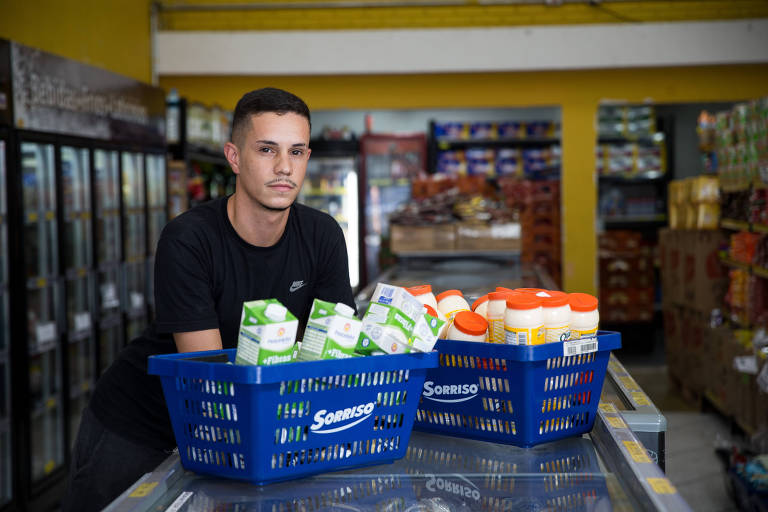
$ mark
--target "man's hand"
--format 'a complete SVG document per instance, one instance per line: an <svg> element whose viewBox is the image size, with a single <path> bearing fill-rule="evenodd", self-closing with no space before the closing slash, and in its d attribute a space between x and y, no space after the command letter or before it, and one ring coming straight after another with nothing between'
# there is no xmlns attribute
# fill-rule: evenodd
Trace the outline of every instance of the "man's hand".
<svg viewBox="0 0 768 512"><path fill-rule="evenodd" d="M206 330L186 332L173 333L174 340L179 353L190 352L213 350L222 350L222 344L221 335L219 329L210 329Z"/></svg>

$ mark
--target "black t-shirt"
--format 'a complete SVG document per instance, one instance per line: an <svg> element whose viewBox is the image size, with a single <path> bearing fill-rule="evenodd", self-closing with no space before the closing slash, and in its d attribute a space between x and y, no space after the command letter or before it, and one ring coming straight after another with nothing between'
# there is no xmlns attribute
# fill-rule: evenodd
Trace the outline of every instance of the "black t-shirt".
<svg viewBox="0 0 768 512"><path fill-rule="evenodd" d="M341 228L329 215L300 204L292 205L283 237L272 247L256 247L241 239L229 221L226 207L228 198L220 198L191 209L167 224L158 243L155 264L155 291L156 321L119 353L116 361L98 381L90 404L94 414L111 430L129 439L158 448L172 448L175 444L159 378L147 374L147 356L177 352L171 333L219 328L224 348L236 348L243 302L257 299L276 298L300 320L300 333L315 298L355 306L349 281L346 246Z"/></svg>

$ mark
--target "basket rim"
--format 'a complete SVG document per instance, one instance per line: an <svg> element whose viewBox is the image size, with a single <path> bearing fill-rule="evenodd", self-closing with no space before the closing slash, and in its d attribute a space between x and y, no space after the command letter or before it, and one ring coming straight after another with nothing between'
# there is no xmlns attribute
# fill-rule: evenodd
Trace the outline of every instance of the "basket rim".
<svg viewBox="0 0 768 512"><path fill-rule="evenodd" d="M185 377L248 384L264 384L311 378L333 377L343 375L388 371L429 369L438 367L438 352L364 356L355 358L314 361L300 361L270 366L242 365L196 361L189 361L190 358L226 354L230 362L234 362L236 349L217 350L157 355L148 357L148 373L162 377Z"/></svg>

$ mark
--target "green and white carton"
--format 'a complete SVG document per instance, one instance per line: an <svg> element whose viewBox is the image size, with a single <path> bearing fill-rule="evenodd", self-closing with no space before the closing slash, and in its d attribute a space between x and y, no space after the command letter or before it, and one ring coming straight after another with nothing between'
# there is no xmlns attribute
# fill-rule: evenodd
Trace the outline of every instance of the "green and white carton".
<svg viewBox="0 0 768 512"><path fill-rule="evenodd" d="M309 316L298 356L298 361L309 361L325 359L339 359L357 357L355 350L361 328L361 321L355 317L353 308L343 303L334 303L315 299Z"/></svg>
<svg viewBox="0 0 768 512"><path fill-rule="evenodd" d="M416 322L413 331L410 343L415 350L422 352L430 352L433 348L438 338L441 329L445 321L432 316L425 312Z"/></svg>
<svg viewBox="0 0 768 512"><path fill-rule="evenodd" d="M369 305L363 318L361 331L356 349L358 353L370 354L377 350L381 350L388 354L410 353L411 349L408 342L415 325L414 321L397 308L393 306L373 302Z"/></svg>
<svg viewBox="0 0 768 512"><path fill-rule="evenodd" d="M243 306L235 364L254 365L274 365L292 361L294 357L294 348L298 324L297 318L284 306L276 299L267 299L245 302Z"/></svg>

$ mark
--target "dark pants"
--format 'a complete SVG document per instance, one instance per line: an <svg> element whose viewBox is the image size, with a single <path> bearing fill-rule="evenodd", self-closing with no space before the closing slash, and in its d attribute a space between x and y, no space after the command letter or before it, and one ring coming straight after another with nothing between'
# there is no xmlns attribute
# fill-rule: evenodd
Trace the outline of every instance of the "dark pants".
<svg viewBox="0 0 768 512"><path fill-rule="evenodd" d="M138 480L144 474L152 471L169 456L170 452L140 445L125 439L106 429L87 407L83 413L73 453L72 464L70 469L67 494L62 505L62 512L73 512L100 511Z"/></svg>

